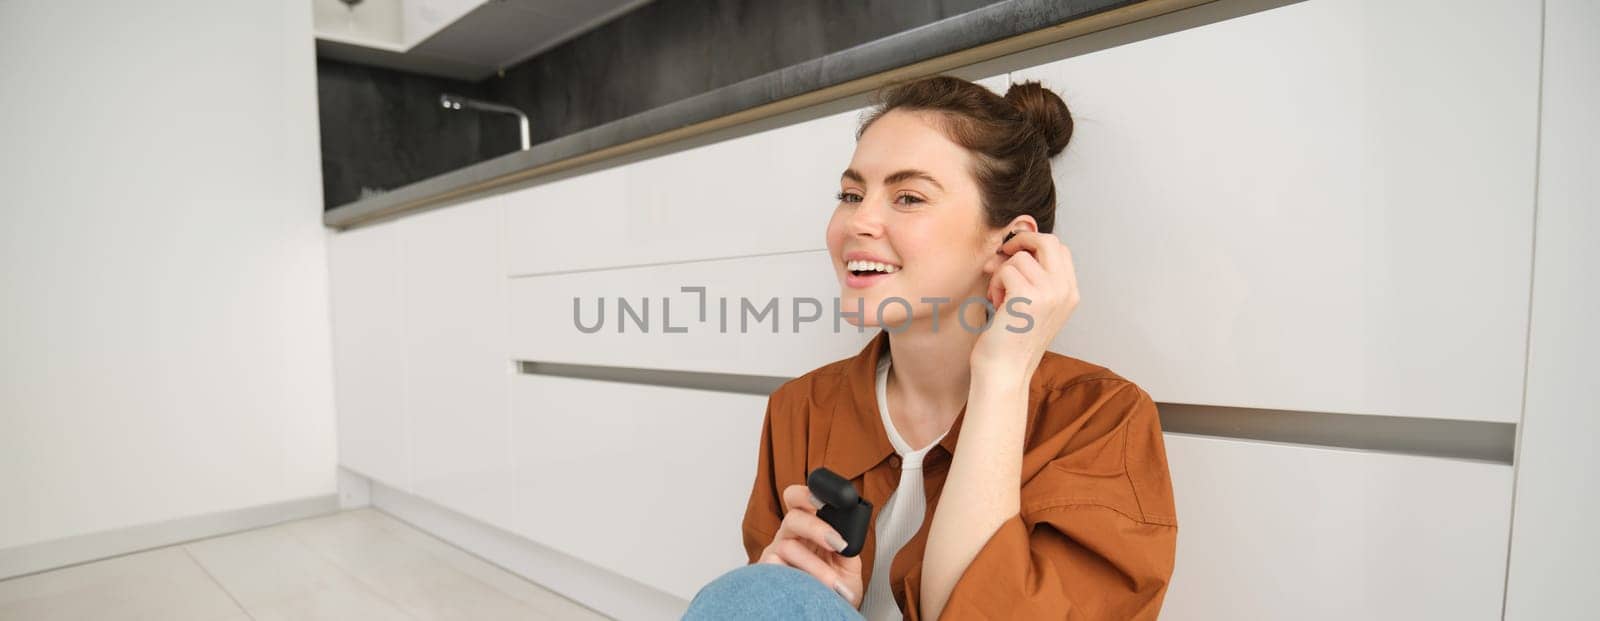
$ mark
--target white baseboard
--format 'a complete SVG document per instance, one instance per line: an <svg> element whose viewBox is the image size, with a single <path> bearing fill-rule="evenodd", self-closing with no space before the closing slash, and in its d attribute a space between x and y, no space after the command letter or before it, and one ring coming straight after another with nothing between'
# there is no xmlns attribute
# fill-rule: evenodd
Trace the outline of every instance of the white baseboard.
<svg viewBox="0 0 1600 621"><path fill-rule="evenodd" d="M347 510L369 506L371 502L371 491L372 483L371 479L359 473L341 467L337 469L336 486L339 499L339 510Z"/></svg>
<svg viewBox="0 0 1600 621"><path fill-rule="evenodd" d="M0 579L4 579L145 550L257 528L292 520L332 513L339 509L339 499L334 493L194 516L0 549Z"/></svg>
<svg viewBox="0 0 1600 621"><path fill-rule="evenodd" d="M551 548L376 481L370 481L371 505L388 514L485 560L612 618L628 621L679 620L688 609L688 601Z"/></svg>

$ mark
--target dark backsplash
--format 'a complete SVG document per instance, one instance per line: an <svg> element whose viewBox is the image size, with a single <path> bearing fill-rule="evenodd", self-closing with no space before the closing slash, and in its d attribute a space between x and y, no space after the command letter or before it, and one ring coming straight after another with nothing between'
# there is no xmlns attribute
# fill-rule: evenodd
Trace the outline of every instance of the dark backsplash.
<svg viewBox="0 0 1600 621"><path fill-rule="evenodd" d="M391 189L488 159L517 148L515 120L489 119L473 112L445 110L438 102L440 93L451 92L474 98L486 98L483 85L431 77L319 58L317 64L324 204L326 209L360 199L364 188L379 191ZM509 145L486 150L480 136L489 133L513 132Z"/></svg>
<svg viewBox="0 0 1600 621"><path fill-rule="evenodd" d="M531 140L536 144L760 75L982 7L1001 0L943 0L929 3L896 0L658 0L476 84L322 59L317 62L325 210L360 199L364 188L385 191L514 151L519 147L517 124L512 117L445 110L438 103L438 94L445 91L516 106L529 115Z"/></svg>

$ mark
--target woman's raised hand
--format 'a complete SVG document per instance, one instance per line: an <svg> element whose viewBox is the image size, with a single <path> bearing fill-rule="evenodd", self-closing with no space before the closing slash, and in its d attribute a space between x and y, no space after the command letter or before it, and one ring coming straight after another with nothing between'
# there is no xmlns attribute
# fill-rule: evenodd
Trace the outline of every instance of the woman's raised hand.
<svg viewBox="0 0 1600 621"><path fill-rule="evenodd" d="M795 484L784 488L781 498L787 509L773 542L764 549L758 562L786 565L807 572L837 592L855 608L860 608L863 594L862 556L844 557L837 552L847 546L843 537L815 513L820 508L806 485Z"/></svg>
<svg viewBox="0 0 1600 621"><path fill-rule="evenodd" d="M1081 299L1070 249L1054 234L1020 231L1000 247L1000 252L1008 257L993 271L988 292L989 300L997 307L992 324L978 339L969 362L975 372L995 372L1006 376L1017 375L1027 382L1046 351Z"/></svg>

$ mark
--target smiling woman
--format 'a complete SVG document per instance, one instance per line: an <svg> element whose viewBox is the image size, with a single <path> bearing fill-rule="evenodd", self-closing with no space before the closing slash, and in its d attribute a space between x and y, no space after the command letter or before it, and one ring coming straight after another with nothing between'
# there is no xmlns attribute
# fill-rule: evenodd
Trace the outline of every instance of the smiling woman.
<svg viewBox="0 0 1600 621"><path fill-rule="evenodd" d="M850 323L883 328L858 355L818 368L785 384L769 397L757 471L742 527L751 566L728 573L694 599L691 619L750 614L745 597L764 592L775 601L806 601L828 591L793 588L794 573L757 573L762 564L797 568L831 590L849 607L823 607L842 619L1035 618L1152 619L1159 611L1174 564L1177 523L1164 446L1154 403L1142 388L1104 367L1046 350L1080 300L1070 250L1052 233L1057 205L1050 161L1068 145L1074 125L1064 100L1036 82L1014 84L1003 97L963 79L937 76L890 87L876 95L874 108L861 124L853 157L841 176L837 205L825 232L829 254L846 306L860 304ZM860 555L842 556L839 534L820 518L805 484L811 471L824 467L849 480L876 510ZM1025 322L996 321L997 306Z"/></svg>

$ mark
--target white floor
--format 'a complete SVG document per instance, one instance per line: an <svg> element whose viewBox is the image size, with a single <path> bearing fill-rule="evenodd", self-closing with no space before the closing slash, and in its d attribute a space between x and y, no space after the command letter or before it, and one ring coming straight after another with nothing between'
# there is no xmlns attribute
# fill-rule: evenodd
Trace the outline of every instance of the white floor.
<svg viewBox="0 0 1600 621"><path fill-rule="evenodd" d="M372 509L359 509L0 581L0 620L125 619L224 621L295 619L380 620L483 619L559 619L592 620L608 618Z"/></svg>

